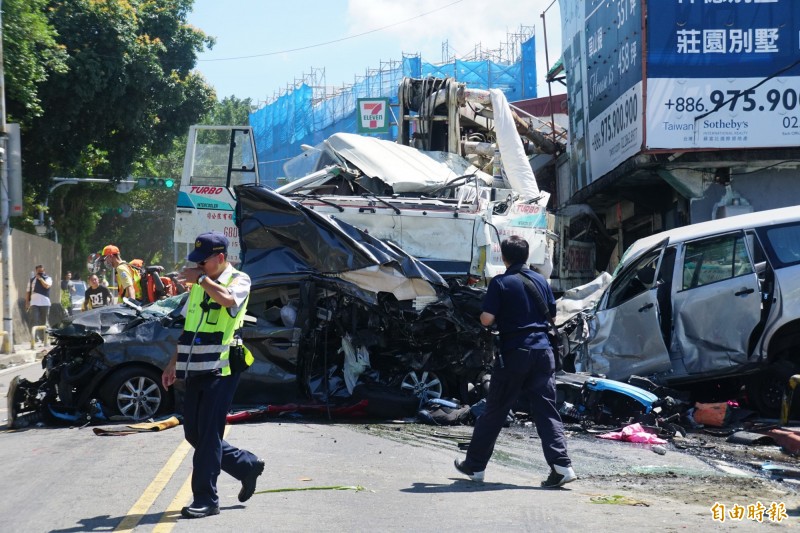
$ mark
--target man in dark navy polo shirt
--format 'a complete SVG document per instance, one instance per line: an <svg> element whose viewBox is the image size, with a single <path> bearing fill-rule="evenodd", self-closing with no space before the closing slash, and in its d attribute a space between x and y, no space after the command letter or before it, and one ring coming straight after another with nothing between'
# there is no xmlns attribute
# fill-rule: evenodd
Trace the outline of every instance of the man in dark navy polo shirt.
<svg viewBox="0 0 800 533"><path fill-rule="evenodd" d="M568 456L562 422L556 406L555 363L553 351L547 338L548 321L530 290L534 288L540 293L552 317L556 314L555 298L545 278L525 267L529 254L528 242L515 235L501 242L502 258L507 271L491 280L482 306L481 323L486 327L496 324L500 333L501 353L493 368L486 410L477 420L466 458L463 462L455 461L455 468L474 481L483 481L485 468L492 454L496 440L510 410L524 390L530 400L534 420L542 445L545 458L551 469L549 477L540 484L545 488L556 488L577 479ZM533 282L533 287L527 288L521 275Z"/></svg>

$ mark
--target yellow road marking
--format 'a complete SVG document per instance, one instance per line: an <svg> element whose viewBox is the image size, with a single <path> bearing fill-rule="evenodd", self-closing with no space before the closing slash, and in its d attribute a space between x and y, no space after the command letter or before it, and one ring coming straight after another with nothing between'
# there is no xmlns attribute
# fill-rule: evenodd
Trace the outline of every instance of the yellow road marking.
<svg viewBox="0 0 800 533"><path fill-rule="evenodd" d="M183 440L161 470L157 474L155 478L145 490L139 499L130 509L127 514L114 531L119 532L128 532L133 530L163 490L191 448L188 442Z"/></svg>
<svg viewBox="0 0 800 533"><path fill-rule="evenodd" d="M191 473L182 485L177 494L153 529L151 533L170 533L174 527L180 515L180 511L183 506L188 503L192 493L191 488Z"/></svg>
<svg viewBox="0 0 800 533"><path fill-rule="evenodd" d="M191 487L191 473L184 482L174 498L165 511L153 529L151 533L170 533L174 527L180 515L180 510L185 504L190 503L190 499L192 494ZM226 426L224 433L223 438L227 439L230 430L230 426Z"/></svg>

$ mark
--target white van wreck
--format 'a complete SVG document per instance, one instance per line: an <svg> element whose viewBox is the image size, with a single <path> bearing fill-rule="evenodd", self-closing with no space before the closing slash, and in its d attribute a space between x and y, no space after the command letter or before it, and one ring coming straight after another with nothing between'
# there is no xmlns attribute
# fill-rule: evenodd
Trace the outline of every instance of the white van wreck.
<svg viewBox="0 0 800 533"><path fill-rule="evenodd" d="M713 380L720 384L746 385L749 400L763 415L777 415L788 378L800 370L800 209L792 207L737 216L669 230L637 241L627 250L615 272L614 278L598 303L591 325L590 340L576 359L576 369L602 375L623 381L633 375L647 376L664 385L684 386Z"/></svg>

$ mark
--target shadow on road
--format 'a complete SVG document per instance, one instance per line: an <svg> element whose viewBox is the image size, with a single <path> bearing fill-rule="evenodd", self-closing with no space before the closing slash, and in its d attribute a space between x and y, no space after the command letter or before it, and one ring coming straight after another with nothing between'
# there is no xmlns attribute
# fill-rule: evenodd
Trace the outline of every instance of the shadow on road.
<svg viewBox="0 0 800 533"><path fill-rule="evenodd" d="M153 526L160 523L165 524L174 524L178 521L187 521L181 515L180 511L167 511L165 512L155 512L146 514L119 516L102 515L90 518L81 519L76 527L50 530L50 533L71 533L101 531L113 531L120 527L124 521L126 526L132 527ZM245 509L245 505L235 504L220 507L221 511L240 509Z"/></svg>

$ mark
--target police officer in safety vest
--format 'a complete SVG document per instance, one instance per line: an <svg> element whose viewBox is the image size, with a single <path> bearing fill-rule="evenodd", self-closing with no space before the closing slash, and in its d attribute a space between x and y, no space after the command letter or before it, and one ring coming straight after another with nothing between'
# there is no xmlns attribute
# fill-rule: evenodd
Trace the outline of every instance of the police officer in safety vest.
<svg viewBox="0 0 800 533"><path fill-rule="evenodd" d="M198 266L183 269L180 281L192 284L189 297L184 307L185 325L175 354L163 372L162 383L166 390L178 379L185 379L184 420L185 438L194 448L192 481L193 503L181 510L182 515L187 518L199 518L220 513L216 482L221 469L243 483L237 499L241 502L247 501L254 493L257 479L264 470L264 462L248 451L234 447L222 439L227 414L241 374L252 362L252 356L242 344L237 334L242 325L249 297L250 279L248 275L235 269L227 260L228 239L220 233L212 232L198 235L194 249L187 258Z"/></svg>

